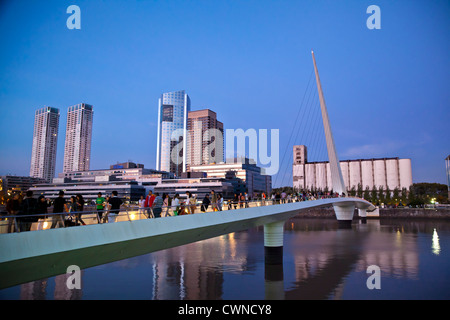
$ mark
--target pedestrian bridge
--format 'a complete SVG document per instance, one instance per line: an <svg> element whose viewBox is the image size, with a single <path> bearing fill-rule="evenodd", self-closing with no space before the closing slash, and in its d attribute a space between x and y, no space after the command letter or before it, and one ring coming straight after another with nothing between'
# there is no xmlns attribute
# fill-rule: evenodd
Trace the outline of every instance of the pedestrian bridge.
<svg viewBox="0 0 450 320"><path fill-rule="evenodd" d="M127 211L127 219L113 223L91 224L83 226L32 231L6 234L0 234L0 289L65 273L69 265L77 265L82 269L202 240L263 225L266 257L275 261L282 259L283 233L284 222L304 210L311 208L334 206L338 222L351 223L355 209L359 209L360 215L365 216L366 210L374 210L373 205L361 198L348 198L331 198L274 205L258 205L243 209L201 213L152 219L144 219L134 220L129 217L131 213Z"/></svg>

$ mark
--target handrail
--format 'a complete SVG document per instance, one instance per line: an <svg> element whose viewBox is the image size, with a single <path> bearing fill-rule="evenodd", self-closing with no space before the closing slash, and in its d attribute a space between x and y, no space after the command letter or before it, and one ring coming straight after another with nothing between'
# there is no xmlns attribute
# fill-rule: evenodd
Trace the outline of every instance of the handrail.
<svg viewBox="0 0 450 320"><path fill-rule="evenodd" d="M142 207L126 205L122 206L117 213L112 211L108 208L100 210L54 213L47 213L27 215L0 215L0 233L14 233L49 229L62 226L64 228L78 225L78 221L84 222L84 220L92 219L89 224L102 223L121 221L130 221L143 219L160 218L170 216L190 214L196 214L206 212L217 212L261 206L298 202L318 200L318 199L290 199L262 199L247 201L224 200L222 204L214 203L210 202L204 212L202 208L204 205L196 200L196 204L187 204L183 197L178 205L174 205L157 207ZM334 198L337 197L331 196L321 196L319 199ZM184 212L174 212L177 207L181 207ZM33 226L35 230L31 230L33 224L38 224ZM49 223L53 223L50 228L48 226ZM43 223L42 228L38 225Z"/></svg>

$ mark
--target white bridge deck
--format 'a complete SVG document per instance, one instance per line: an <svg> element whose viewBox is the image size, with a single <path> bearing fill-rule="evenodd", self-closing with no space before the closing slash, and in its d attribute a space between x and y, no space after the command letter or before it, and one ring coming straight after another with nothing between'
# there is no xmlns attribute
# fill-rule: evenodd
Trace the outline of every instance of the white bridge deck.
<svg viewBox="0 0 450 320"><path fill-rule="evenodd" d="M0 289L23 283L64 273L69 265L77 265L82 269L181 245L259 226L287 220L304 209L336 205L354 205L359 209L370 209L374 206L365 200L357 198L331 198L309 201L254 207L217 212L210 212L179 216L152 219L130 220L104 224L95 224L76 227L62 228L6 234L0 234L0 272L2 276L0 282Z"/></svg>

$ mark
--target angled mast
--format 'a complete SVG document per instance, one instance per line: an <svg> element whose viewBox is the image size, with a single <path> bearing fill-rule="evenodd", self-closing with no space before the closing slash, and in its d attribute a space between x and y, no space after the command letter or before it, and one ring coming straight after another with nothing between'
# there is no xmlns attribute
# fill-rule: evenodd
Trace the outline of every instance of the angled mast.
<svg viewBox="0 0 450 320"><path fill-rule="evenodd" d="M338 158L332 133L328 115L320 80L315 58L313 50L311 51L314 67L317 85L320 101L323 122L326 140L329 160L330 166L332 183L333 187L333 191L339 193L339 195L346 193L346 189L342 174L340 163Z"/></svg>

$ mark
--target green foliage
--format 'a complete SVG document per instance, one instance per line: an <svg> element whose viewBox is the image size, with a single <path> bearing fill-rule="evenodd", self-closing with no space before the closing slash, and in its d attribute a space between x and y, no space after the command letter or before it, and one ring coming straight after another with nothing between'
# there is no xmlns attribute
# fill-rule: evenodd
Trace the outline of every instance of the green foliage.
<svg viewBox="0 0 450 320"><path fill-rule="evenodd" d="M432 199L440 203L449 203L448 194L448 188L446 185L437 183L415 183L408 189L406 188L390 190L388 186L385 190L381 185L378 189L374 186L371 190L366 186L365 190L359 183L356 189L354 185L348 192L349 196L354 196L365 199L377 205L383 203L386 205L405 205L417 206L431 203ZM292 194L304 191L288 186L273 189L273 193L279 192L280 193L284 192L288 194ZM317 193L321 192L326 194L330 190L313 189L315 190L306 190L313 193Z"/></svg>

